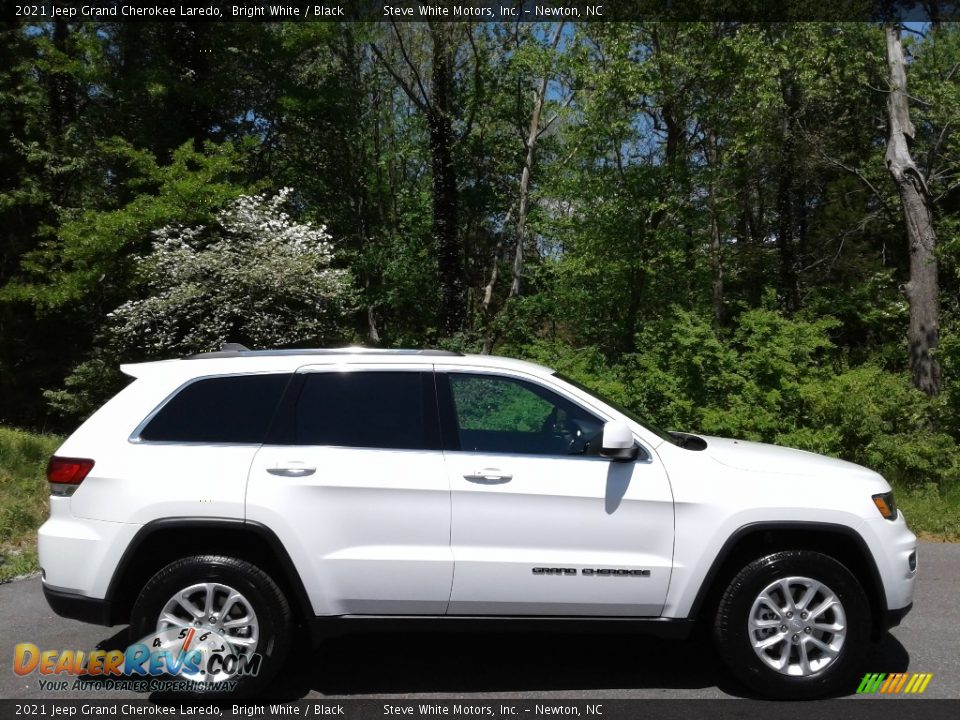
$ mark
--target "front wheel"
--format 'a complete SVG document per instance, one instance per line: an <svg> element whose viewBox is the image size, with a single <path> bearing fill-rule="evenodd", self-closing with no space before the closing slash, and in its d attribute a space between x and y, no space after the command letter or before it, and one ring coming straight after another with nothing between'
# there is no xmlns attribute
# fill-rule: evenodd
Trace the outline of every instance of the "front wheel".
<svg viewBox="0 0 960 720"><path fill-rule="evenodd" d="M143 638L147 647L160 660L148 660L166 671L172 692L160 694L205 698L225 696L248 696L262 689L281 667L288 652L291 629L291 610L286 597L270 576L249 562L224 556L196 556L175 561L161 569L144 586L133 608L130 626L135 638Z"/></svg>
<svg viewBox="0 0 960 720"><path fill-rule="evenodd" d="M729 585L720 602L714 628L714 637L720 654L731 671L751 689L766 697L785 699L815 699L853 692L864 655L869 646L871 621L869 603L860 584L845 566L827 555L810 551L783 551L755 560L741 570Z"/></svg>

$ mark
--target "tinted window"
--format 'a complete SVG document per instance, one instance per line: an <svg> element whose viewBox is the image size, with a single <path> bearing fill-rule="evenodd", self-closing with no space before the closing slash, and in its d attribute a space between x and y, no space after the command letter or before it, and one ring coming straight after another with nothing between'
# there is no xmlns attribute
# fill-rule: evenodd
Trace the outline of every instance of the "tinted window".
<svg viewBox="0 0 960 720"><path fill-rule="evenodd" d="M295 440L297 444L398 449L435 449L439 447L438 424L432 386L432 374L416 372L329 372L308 374L297 406Z"/></svg>
<svg viewBox="0 0 960 720"><path fill-rule="evenodd" d="M449 377L461 450L483 452L557 455L598 453L604 422L574 403L536 384L505 377L452 373Z"/></svg>
<svg viewBox="0 0 960 720"><path fill-rule="evenodd" d="M140 433L140 439L152 441L227 443L262 443L277 405L290 376L273 374L221 377L198 380L184 387L160 409Z"/></svg>

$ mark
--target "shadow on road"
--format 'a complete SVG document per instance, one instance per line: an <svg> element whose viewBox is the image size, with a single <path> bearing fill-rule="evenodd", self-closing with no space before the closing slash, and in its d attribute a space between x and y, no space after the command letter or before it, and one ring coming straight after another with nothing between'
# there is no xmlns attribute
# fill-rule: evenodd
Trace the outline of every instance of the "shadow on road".
<svg viewBox="0 0 960 720"><path fill-rule="evenodd" d="M471 633L437 634L361 634L328 639L311 653L300 652L289 665L289 670L272 685L272 695L289 699L300 698L312 690L325 695L364 695L430 693L446 694L527 692L542 693L583 690L653 688L674 689L696 689L717 686L726 693L745 696L723 669L710 644L700 640L676 642L630 634L564 634Z"/></svg>
<svg viewBox="0 0 960 720"><path fill-rule="evenodd" d="M874 645L864 664L863 672L878 673L876 672L893 673L904 672L908 670L910 661L910 654L897 638L888 633L880 643Z"/></svg>
<svg viewBox="0 0 960 720"><path fill-rule="evenodd" d="M755 697L724 668L709 639L696 637L682 642L631 634L453 633L429 632L425 633L361 633L330 638L315 648L297 647L283 673L272 684L265 695L278 700L296 700L310 694L354 696L427 693L446 695L526 692L547 695L561 691L662 689L664 697L672 697L671 690L695 690L716 687L729 696L744 698ZM874 645L864 663L863 672L903 672L909 668L910 655L894 636L887 634L881 643ZM126 627L98 644L99 649L124 649L131 641Z"/></svg>
<svg viewBox="0 0 960 720"><path fill-rule="evenodd" d="M368 695L433 693L441 695L524 692L549 694L562 691L662 689L664 697L673 697L671 690L695 690L716 687L723 693L738 698L756 697L724 668L709 639L696 637L685 641L672 641L632 634L516 634L510 633L438 634L360 634L329 639L311 653L300 650L288 665L287 671L270 687L270 695L279 699L300 699L312 691L325 695L363 696ZM894 636L887 634L881 643L873 646L864 663L863 672L904 672L909 666L909 653ZM847 694L855 694L855 685Z"/></svg>

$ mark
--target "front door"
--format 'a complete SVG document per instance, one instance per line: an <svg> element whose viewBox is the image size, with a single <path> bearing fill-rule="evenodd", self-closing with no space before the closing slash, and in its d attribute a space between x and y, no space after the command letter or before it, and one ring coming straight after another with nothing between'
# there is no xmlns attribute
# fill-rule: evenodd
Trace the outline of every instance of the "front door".
<svg viewBox="0 0 960 720"><path fill-rule="evenodd" d="M454 580L448 613L453 615L658 616L662 609L671 573L674 521L672 496L666 474L655 453L643 447L636 462L613 462L598 456L603 423L611 418L587 409L560 388L519 372L444 369L438 366L437 381L440 392L447 470L451 488Z"/></svg>

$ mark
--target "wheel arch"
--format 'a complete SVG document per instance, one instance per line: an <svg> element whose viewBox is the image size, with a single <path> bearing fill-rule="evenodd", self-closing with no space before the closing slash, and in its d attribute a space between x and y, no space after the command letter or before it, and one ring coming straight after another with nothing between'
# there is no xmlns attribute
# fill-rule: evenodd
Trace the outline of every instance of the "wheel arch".
<svg viewBox="0 0 960 720"><path fill-rule="evenodd" d="M691 607L688 617L694 620L711 619L723 592L738 571L754 559L782 550L808 550L820 552L837 560L849 569L861 584L870 604L873 638L878 639L887 628L886 621L888 615L886 597L880 572L865 540L855 529L840 524L803 521L786 522L757 522L742 526L728 537L707 572Z"/></svg>
<svg viewBox="0 0 960 720"><path fill-rule="evenodd" d="M180 517L155 520L144 525L131 541L118 564L106 593L111 624L126 623L141 588L161 568L177 559L202 554L222 554L251 562L270 575L286 594L297 621L307 622L313 617L312 607L297 569L280 540L270 528L260 523L230 518Z"/></svg>

